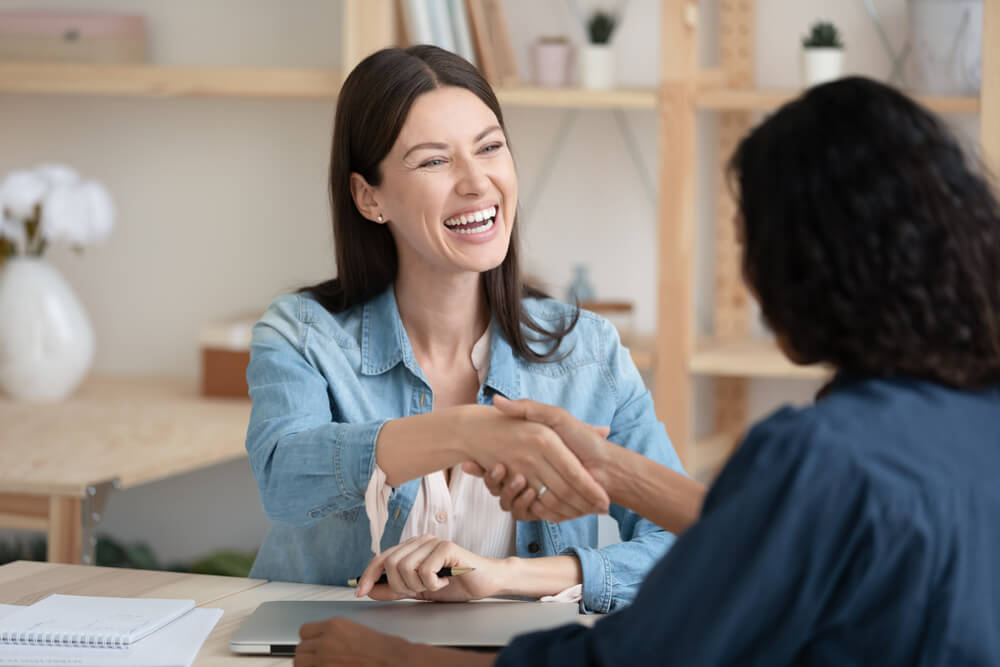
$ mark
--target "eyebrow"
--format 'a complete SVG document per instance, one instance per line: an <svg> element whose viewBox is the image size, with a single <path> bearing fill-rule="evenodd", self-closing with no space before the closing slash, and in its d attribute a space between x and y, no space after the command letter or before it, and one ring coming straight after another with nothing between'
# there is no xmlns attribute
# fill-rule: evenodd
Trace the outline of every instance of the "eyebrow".
<svg viewBox="0 0 1000 667"><path fill-rule="evenodd" d="M413 152L422 149L436 149L440 150L447 149L449 145L438 142L425 142L413 146L404 154L403 159L405 159ZM480 141L491 133L502 129L498 124L487 128L474 137L473 143Z"/></svg>

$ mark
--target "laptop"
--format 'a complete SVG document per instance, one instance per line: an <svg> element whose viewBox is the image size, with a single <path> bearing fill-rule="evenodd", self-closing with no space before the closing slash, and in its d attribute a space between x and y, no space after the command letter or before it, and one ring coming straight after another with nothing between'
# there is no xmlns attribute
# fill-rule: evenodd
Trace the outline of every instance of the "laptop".
<svg viewBox="0 0 1000 667"><path fill-rule="evenodd" d="M262 603L242 624L230 641L230 651L241 654L293 655L299 641L298 630L305 623L336 617L344 617L373 629L411 641L442 646L469 648L499 648L505 646L518 634L553 628L577 620L580 611L577 603L552 603L488 600L462 603L448 603L417 601L382 602L374 601L272 601Z"/></svg>

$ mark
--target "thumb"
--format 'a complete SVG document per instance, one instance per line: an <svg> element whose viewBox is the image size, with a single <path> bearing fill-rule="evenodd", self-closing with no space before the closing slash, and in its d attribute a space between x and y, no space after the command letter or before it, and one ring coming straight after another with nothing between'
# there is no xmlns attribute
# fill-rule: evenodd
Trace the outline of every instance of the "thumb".
<svg viewBox="0 0 1000 667"><path fill-rule="evenodd" d="M513 401L497 394L494 398L494 406L507 416L542 424L554 429L560 422L560 416L562 412L560 408L544 404L528 399L521 399Z"/></svg>
<svg viewBox="0 0 1000 667"><path fill-rule="evenodd" d="M610 426L592 426L594 432L606 440L610 434Z"/></svg>

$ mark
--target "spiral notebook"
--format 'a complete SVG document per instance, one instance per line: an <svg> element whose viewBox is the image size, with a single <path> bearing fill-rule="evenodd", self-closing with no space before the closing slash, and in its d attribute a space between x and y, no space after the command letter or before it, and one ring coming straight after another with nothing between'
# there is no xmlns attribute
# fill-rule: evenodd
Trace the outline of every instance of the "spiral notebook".
<svg viewBox="0 0 1000 667"><path fill-rule="evenodd" d="M54 594L36 603L0 619L0 645L30 645L111 648L123 649L179 618L194 608L194 600L97 597Z"/></svg>

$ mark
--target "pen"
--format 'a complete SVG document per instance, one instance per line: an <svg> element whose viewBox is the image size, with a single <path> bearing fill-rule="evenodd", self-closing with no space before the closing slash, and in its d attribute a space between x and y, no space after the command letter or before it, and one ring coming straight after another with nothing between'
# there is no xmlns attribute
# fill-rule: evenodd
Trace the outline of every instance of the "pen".
<svg viewBox="0 0 1000 667"><path fill-rule="evenodd" d="M458 567L454 568L448 567L444 567L436 573L438 577L443 577L458 576L466 574L475 570L475 568L465 567ZM386 575L384 572L379 579L374 584L387 584L388 580ZM357 587L359 578L351 578L347 582L349 586Z"/></svg>

